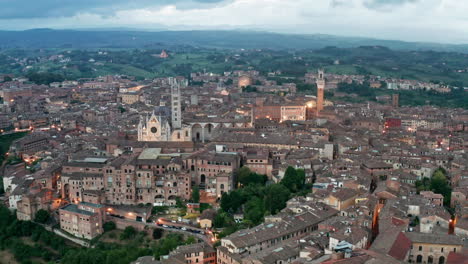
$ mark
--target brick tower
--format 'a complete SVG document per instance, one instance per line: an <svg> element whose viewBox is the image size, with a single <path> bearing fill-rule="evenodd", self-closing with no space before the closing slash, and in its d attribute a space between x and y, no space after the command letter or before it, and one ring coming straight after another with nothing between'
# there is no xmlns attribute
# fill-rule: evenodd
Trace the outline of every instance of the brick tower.
<svg viewBox="0 0 468 264"><path fill-rule="evenodd" d="M317 84L317 105L316 103L317 111L317 115L322 109L323 111L324 97L325 81L324 72L323 70L319 70L316 84Z"/></svg>

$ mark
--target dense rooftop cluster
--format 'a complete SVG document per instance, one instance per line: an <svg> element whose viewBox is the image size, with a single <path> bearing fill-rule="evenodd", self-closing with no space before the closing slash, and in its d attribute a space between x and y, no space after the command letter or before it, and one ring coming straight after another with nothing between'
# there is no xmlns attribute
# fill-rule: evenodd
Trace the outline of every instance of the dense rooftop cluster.
<svg viewBox="0 0 468 264"><path fill-rule="evenodd" d="M323 98L323 91L336 91L342 83L365 82L358 76L307 74L303 80L318 84L318 96L299 92L294 82L277 83L255 70L226 72L222 74L192 73L189 79L183 77L136 80L129 76L108 76L42 85L33 85L19 77L0 85L2 137L21 132L28 132L25 136L12 142L2 168L5 202L20 220L34 220L38 211L49 211L64 232L80 239L92 239L103 234L105 222L114 222L119 229L131 226L143 231L149 227L197 234L198 243L181 246L159 259L149 256L139 258L133 263L210 263L229 264L290 263L452 263L467 259L468 227L468 110L432 107L400 107L398 95L366 103L351 103ZM165 221L154 216L154 207L183 208L199 219ZM445 86L387 79L389 89L419 89L420 84L445 93ZM380 88L382 80L371 80L371 85Z"/></svg>

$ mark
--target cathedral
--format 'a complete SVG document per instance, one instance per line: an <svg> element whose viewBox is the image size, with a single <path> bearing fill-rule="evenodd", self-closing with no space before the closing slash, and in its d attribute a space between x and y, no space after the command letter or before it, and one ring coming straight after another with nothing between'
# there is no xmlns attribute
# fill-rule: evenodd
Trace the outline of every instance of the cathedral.
<svg viewBox="0 0 468 264"><path fill-rule="evenodd" d="M171 87L171 108L163 106L156 107L152 114L141 118L138 127L138 141L168 142L169 141L192 141L191 130L191 125L182 125L181 101L180 88L187 86L187 81L180 82L173 78L169 78L169 83Z"/></svg>

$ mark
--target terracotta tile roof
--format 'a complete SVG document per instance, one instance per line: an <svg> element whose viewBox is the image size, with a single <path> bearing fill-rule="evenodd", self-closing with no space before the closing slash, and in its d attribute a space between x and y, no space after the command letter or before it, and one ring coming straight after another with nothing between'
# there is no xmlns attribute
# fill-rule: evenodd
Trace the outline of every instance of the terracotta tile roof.
<svg viewBox="0 0 468 264"><path fill-rule="evenodd" d="M395 241L389 251L388 254L396 259L403 261L406 257L408 253L411 248L412 244L411 240L408 239L403 232L400 232L397 237Z"/></svg>
<svg viewBox="0 0 468 264"><path fill-rule="evenodd" d="M452 251L452 252L449 253L446 264L467 264L468 262L468 255L465 251L465 253L456 253Z"/></svg>

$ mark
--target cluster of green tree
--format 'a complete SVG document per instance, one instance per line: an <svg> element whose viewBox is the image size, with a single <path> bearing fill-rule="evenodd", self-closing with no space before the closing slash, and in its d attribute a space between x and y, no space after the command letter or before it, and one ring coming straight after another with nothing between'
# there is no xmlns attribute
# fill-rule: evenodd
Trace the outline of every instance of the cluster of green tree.
<svg viewBox="0 0 468 264"><path fill-rule="evenodd" d="M400 97L400 104L403 105L412 106L433 105L441 107L457 107L461 108L468 109L468 97L465 91L461 88L453 88L450 92L446 93L442 93L434 91L414 90L405 90L399 91Z"/></svg>
<svg viewBox="0 0 468 264"><path fill-rule="evenodd" d="M161 214L165 213L169 208L168 206L154 206L151 213L152 215Z"/></svg>
<svg viewBox="0 0 468 264"><path fill-rule="evenodd" d="M137 231L133 226L129 226L124 229L120 236L120 240L125 240L134 239L138 232Z"/></svg>
<svg viewBox="0 0 468 264"><path fill-rule="evenodd" d="M376 94L376 90L373 88L371 88L369 83L365 81L362 85L354 81L351 83L339 83L338 86L338 91L345 93L353 93L358 95L362 97L366 97L369 100L375 100Z"/></svg>
<svg viewBox="0 0 468 264"><path fill-rule="evenodd" d="M196 242L196 239L192 236L188 237L185 241L184 238L181 234L171 233L169 234L168 234L163 238L157 241L156 245L153 248L154 255L156 259L159 259L161 256L169 254L169 252L181 245L188 244L192 244Z"/></svg>
<svg viewBox="0 0 468 264"><path fill-rule="evenodd" d="M301 92L309 94L316 94L317 92L317 86L314 82L314 84L310 84L300 83L299 85L298 83L296 87L298 92Z"/></svg>
<svg viewBox="0 0 468 264"><path fill-rule="evenodd" d="M248 86L242 87L242 91L247 93L250 92L257 92L257 88L255 86L249 85Z"/></svg>
<svg viewBox="0 0 468 264"><path fill-rule="evenodd" d="M191 202L195 203L199 203L200 201L200 193L199 188L198 186L194 186L192 189L191 200Z"/></svg>
<svg viewBox="0 0 468 264"><path fill-rule="evenodd" d="M263 221L265 215L276 214L286 206L286 203L292 195L298 195L306 193L310 189L305 183L305 171L300 169L297 170L292 167L288 167L283 178L280 183L274 183L265 185L267 179L265 175L259 175L250 171L247 167L242 167L239 171L238 176L238 180L241 187L228 193L223 194L221 200L221 209L218 213L214 222L215 227L231 227L234 222L232 218L232 214L236 213L242 209L244 214L244 225L251 226L257 225Z"/></svg>
<svg viewBox="0 0 468 264"><path fill-rule="evenodd" d="M104 232L108 232L116 229L116 224L114 223L115 222L109 221L103 224L103 228Z"/></svg>
<svg viewBox="0 0 468 264"><path fill-rule="evenodd" d="M147 237L146 231L139 232L132 227L127 227L121 234L122 243L105 243L98 240L94 241L94 248L84 248L72 246L62 238L53 233L48 231L42 226L34 222L17 220L16 215L4 206L0 206L0 250L7 250L12 252L16 260L23 264L35 263L39 260L48 262L51 261L58 263L76 264L87 263L91 264L95 263L122 264L127 264L142 256L152 255L159 259L160 255L165 255L180 245L195 243L196 239L192 236L185 239L181 234L169 234L163 238L163 233L157 230L153 230L152 238L160 240L154 241ZM39 210L34 219L41 222L47 222L50 216L47 212ZM106 222L104 228L107 232L115 229L115 223L111 222Z"/></svg>
<svg viewBox="0 0 468 264"><path fill-rule="evenodd" d="M124 244L103 243L98 241L93 248L81 248L73 250L69 250L64 256L60 263L74 263L78 264L85 263L107 263L111 264L115 263L122 264L127 264L137 259L138 257L151 255L158 259L163 255L166 255L178 246L186 244L191 244L196 242L196 240L192 235L186 239L180 234L171 233L163 237L164 232L160 229L152 229L152 237L156 241L151 241L147 236L146 230L138 232L135 228L129 226L121 233L119 238Z"/></svg>
<svg viewBox="0 0 468 264"><path fill-rule="evenodd" d="M450 206L451 194L452 190L449 184L446 175L446 171L442 168L438 168L433 174L431 178L423 178L422 180L418 180L415 184L418 192L423 191L432 191L435 193L440 194L444 196L444 206Z"/></svg>
<svg viewBox="0 0 468 264"><path fill-rule="evenodd" d="M13 253L16 260L21 263L32 263L33 259L37 258L46 261L57 261L69 251L72 248L66 244L64 239L55 235L55 234L46 230L42 226L29 221L20 221L16 219L16 215L12 213L9 209L3 206L0 206L0 250L8 250ZM35 217L40 219L42 214L40 213ZM32 244L27 242L27 240L32 241Z"/></svg>
<svg viewBox="0 0 468 264"><path fill-rule="evenodd" d="M140 247L137 242L133 242L123 245L111 243L97 243L94 248L83 248L71 249L65 254L61 260L61 263L74 264L88 263L89 264L127 264L137 259L138 257L152 255L154 251L148 247Z"/></svg>
<svg viewBox="0 0 468 264"><path fill-rule="evenodd" d="M4 76L3 79L2 83L7 82L11 82L13 79L9 76Z"/></svg>
<svg viewBox="0 0 468 264"><path fill-rule="evenodd" d="M51 83L56 82L61 82L65 80L64 76L63 76L59 74L47 72L29 72L26 76L30 81L36 84L41 85L43 84L48 85Z"/></svg>
<svg viewBox="0 0 468 264"><path fill-rule="evenodd" d="M266 175L261 175L253 172L246 166L242 166L237 173L237 181L239 185L245 186L251 184L259 184L263 185L266 183L268 179Z"/></svg>
<svg viewBox="0 0 468 264"><path fill-rule="evenodd" d="M35 222L45 224L50 218L50 213L47 211L43 209L41 209L36 212L34 220Z"/></svg>

